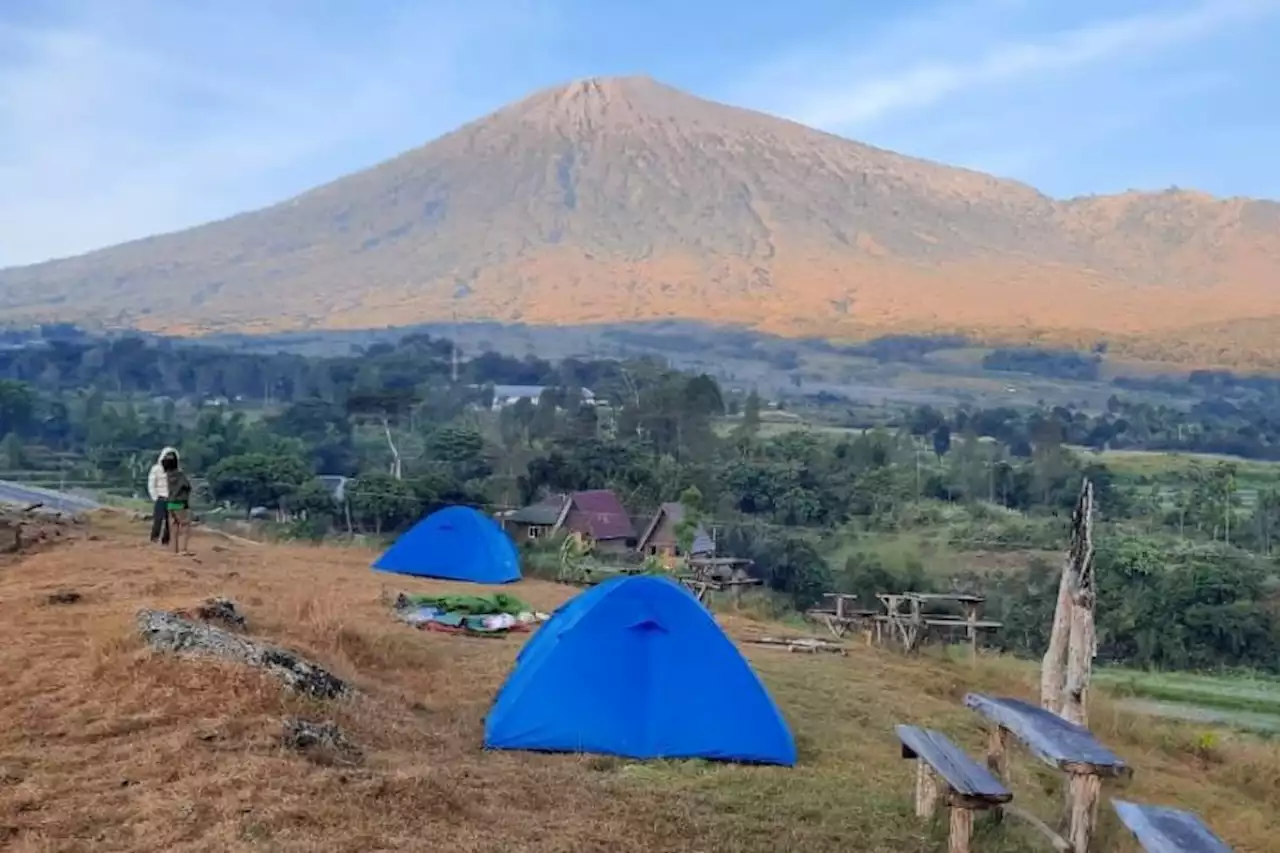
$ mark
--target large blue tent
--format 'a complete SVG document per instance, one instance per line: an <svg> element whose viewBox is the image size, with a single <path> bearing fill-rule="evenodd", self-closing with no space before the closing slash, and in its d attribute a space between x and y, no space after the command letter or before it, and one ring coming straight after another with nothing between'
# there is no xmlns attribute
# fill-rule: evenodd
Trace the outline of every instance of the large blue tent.
<svg viewBox="0 0 1280 853"><path fill-rule="evenodd" d="M660 576L635 576L615 579L589 589L561 607L521 650L515 668L497 696L485 723L486 748L601 753L641 759L696 758L792 766L797 760L792 734L762 683L708 611L683 586Z"/></svg>
<svg viewBox="0 0 1280 853"><path fill-rule="evenodd" d="M469 507L451 506L437 511L423 519L402 536L373 563L374 569L395 573L486 584L499 584L519 580L521 576L517 551L512 541L493 519Z"/></svg>

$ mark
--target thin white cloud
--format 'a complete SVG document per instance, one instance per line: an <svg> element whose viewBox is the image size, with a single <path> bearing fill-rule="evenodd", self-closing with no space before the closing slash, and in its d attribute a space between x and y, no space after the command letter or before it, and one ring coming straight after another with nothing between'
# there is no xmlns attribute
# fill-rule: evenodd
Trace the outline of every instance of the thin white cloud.
<svg viewBox="0 0 1280 853"><path fill-rule="evenodd" d="M952 7L949 13L908 22L867 54L852 49L853 60L842 63L826 50L805 60L793 56L778 66L789 80L756 76L752 83L759 95L798 122L852 133L884 120L936 105L950 97L1012 84L1024 84L1038 77L1092 68L1108 62L1132 61L1208 38L1226 28L1240 25L1280 11L1278 0L1209 0L1190 6L1183 4L1161 12L1098 21L1068 30L1032 36L1000 30L1001 17L1016 18L1014 13L1028 4L989 3ZM979 50L963 57L937 61L919 60L921 42L931 42L956 50L957 42L977 43ZM819 86L808 84L812 79L824 80ZM844 74L830 69L844 66Z"/></svg>
<svg viewBox="0 0 1280 853"><path fill-rule="evenodd" d="M527 0L478 0L470 4L448 0L362 13L351 31L324 32L332 17L307 15L308 5L292 0L269 4L228 0L202 12L192 4L171 4L161 0L124 0L111 4L70 0L61 19L41 25L0 25L0 267L57 257L195 224L281 199L349 169L351 162L371 162L422 142L455 124L461 109L457 95L465 63L488 50L502 50L504 35L540 24Z"/></svg>

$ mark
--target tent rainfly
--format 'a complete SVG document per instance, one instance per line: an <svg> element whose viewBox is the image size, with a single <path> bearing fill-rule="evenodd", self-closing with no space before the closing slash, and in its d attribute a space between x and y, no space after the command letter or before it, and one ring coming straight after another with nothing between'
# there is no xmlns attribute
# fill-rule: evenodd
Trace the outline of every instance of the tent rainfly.
<svg viewBox="0 0 1280 853"><path fill-rule="evenodd" d="M587 590L562 606L526 644L486 718L485 747L493 749L600 753L640 759L693 758L791 766L797 761L793 736L765 687L708 611L682 586L666 578L640 575L614 579Z"/></svg>

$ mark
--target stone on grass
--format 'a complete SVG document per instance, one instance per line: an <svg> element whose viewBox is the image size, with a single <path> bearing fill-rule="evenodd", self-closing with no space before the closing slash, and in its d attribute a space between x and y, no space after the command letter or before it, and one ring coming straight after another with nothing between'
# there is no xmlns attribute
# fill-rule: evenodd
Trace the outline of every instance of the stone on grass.
<svg viewBox="0 0 1280 853"><path fill-rule="evenodd" d="M336 761L349 763L359 761L362 756L361 750L350 741L339 727L331 721L317 722L296 718L286 718L284 722L281 740L284 746L297 751L309 754L317 758L328 757Z"/></svg>
<svg viewBox="0 0 1280 853"><path fill-rule="evenodd" d="M152 610L143 610L138 613L137 622L140 632L148 644L156 650L191 657L214 658L236 662L266 670L297 692L322 699L338 698L349 694L352 690L344 681L321 667L290 651L254 642L231 632L175 613Z"/></svg>

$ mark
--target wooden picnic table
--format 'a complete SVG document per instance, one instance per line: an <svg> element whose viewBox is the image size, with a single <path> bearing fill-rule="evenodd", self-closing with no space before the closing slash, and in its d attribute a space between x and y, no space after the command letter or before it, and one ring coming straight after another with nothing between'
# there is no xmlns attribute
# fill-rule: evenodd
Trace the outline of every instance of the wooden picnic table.
<svg viewBox="0 0 1280 853"><path fill-rule="evenodd" d="M1015 737L1043 762L1068 775L1066 802L1068 816L1068 833L1066 841L1073 853L1087 853L1095 830L1103 778L1129 777L1132 771L1124 761L1099 741L1088 730L1042 708L1018 699L969 694L964 699L965 704L992 724L988 745L987 763L1000 779L1007 779L1006 759L1009 734Z"/></svg>
<svg viewBox="0 0 1280 853"><path fill-rule="evenodd" d="M876 595L885 606L885 614L877 617L877 640L884 640L879 626L888 625L896 633L905 651L912 653L918 651L929 628L964 629L972 654L976 659L978 631L1003 628L1002 622L979 619L979 612L985 597L961 593L926 593L908 592L897 594L880 593ZM965 615L961 617L925 613L926 604L953 603L962 605Z"/></svg>
<svg viewBox="0 0 1280 853"><path fill-rule="evenodd" d="M1112 800L1112 806L1121 820L1148 853L1232 853L1231 849L1193 813L1171 808L1139 804L1120 800Z"/></svg>
<svg viewBox="0 0 1280 853"><path fill-rule="evenodd" d="M858 595L839 593L825 593L822 597L832 602L830 607L815 607L806 611L805 616L824 625L837 639L841 639L853 628L867 625L878 615L876 611L856 609L853 605L858 601ZM869 644L871 637L869 631L866 638Z"/></svg>
<svg viewBox="0 0 1280 853"><path fill-rule="evenodd" d="M694 574L683 573L675 576L678 581L692 592L699 601L705 605L709 592L729 590L735 607L740 603L742 588L749 586L761 585L761 580L756 578L742 577L719 581Z"/></svg>

